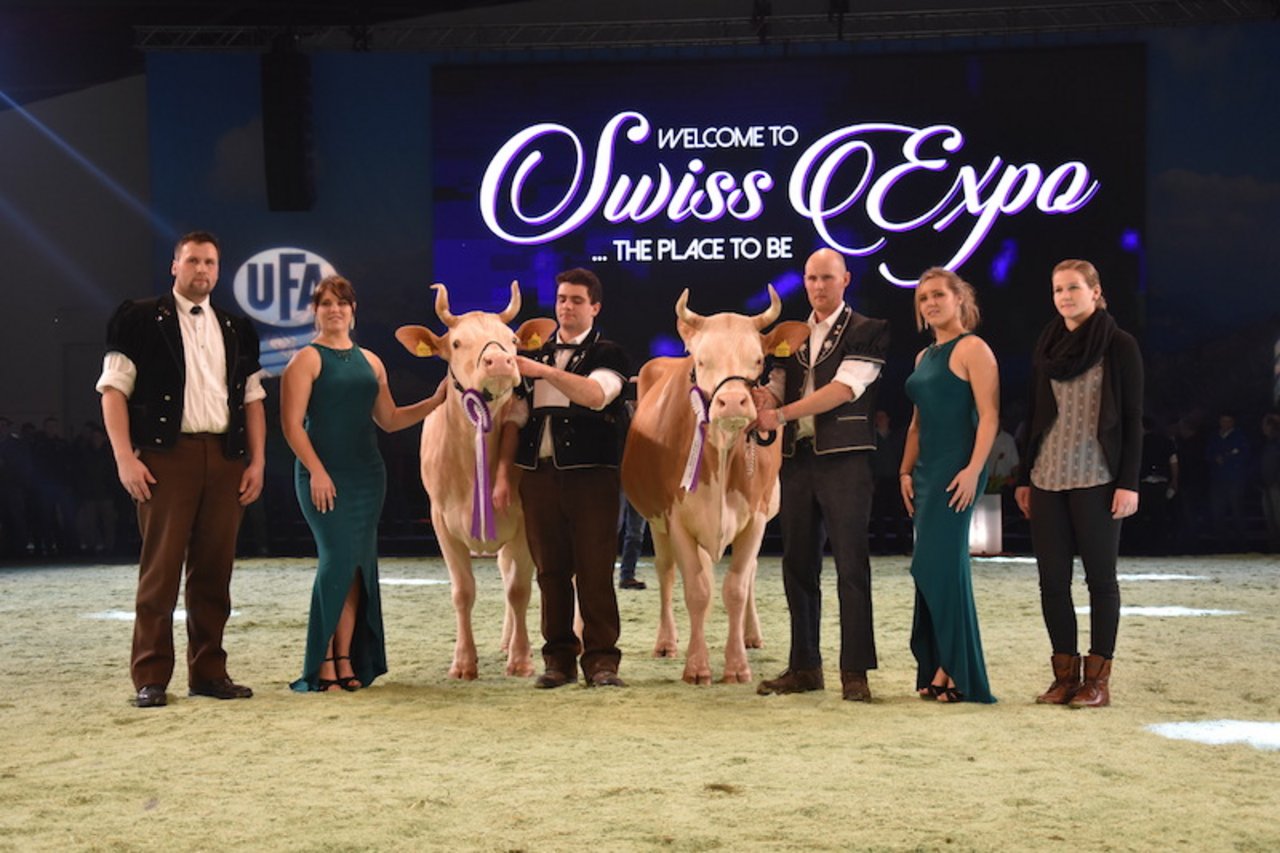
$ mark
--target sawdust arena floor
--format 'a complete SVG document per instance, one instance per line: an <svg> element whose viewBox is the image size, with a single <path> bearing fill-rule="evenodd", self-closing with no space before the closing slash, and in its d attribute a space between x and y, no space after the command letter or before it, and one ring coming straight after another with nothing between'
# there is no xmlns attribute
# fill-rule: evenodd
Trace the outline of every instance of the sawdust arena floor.
<svg viewBox="0 0 1280 853"><path fill-rule="evenodd" d="M906 558L874 558L874 596L880 667L870 678L877 699L868 705L842 702L837 687L834 576L828 561L824 631L828 687L824 693L759 698L751 685L688 686L681 681L682 659L653 659L657 596L651 567L640 567L648 591L620 591L624 689L534 691L529 680L506 677L500 651L501 589L493 561L479 561L476 618L482 677L468 684L447 679L455 625L445 567L438 559L386 559L381 566L390 673L367 690L341 695L297 695L286 687L300 669L314 560L250 559L237 565L227 640L232 675L257 691L249 702L187 698L179 676L164 709L133 709L127 667L136 567L130 564L0 568L0 850L371 850L594 851L1183 849L1260 851L1280 849L1280 750L1236 742L1209 744L1161 736L1149 726L1229 719L1273 727L1280 723L1280 559L1252 556L1122 559L1122 596L1133 612L1122 619L1109 709L1075 711L1032 703L1050 679L1034 566L1027 560L975 562L974 581L995 706L948 706L916 699L909 637L913 591ZM788 622L777 558L762 558L757 591L766 647L749 653L757 680L785 667ZM724 611L717 600L709 633L716 676L721 668ZM536 590L530 621L538 643ZM677 590L682 642L688 630ZM1077 603L1087 602L1077 569Z"/></svg>

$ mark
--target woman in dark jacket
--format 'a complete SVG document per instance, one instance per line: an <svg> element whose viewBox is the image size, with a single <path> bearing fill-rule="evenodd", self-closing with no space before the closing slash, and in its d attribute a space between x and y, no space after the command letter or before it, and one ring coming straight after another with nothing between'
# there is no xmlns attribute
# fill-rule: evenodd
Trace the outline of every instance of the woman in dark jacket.
<svg viewBox="0 0 1280 853"><path fill-rule="evenodd" d="M1029 521L1039 572L1042 610L1052 646L1053 685L1036 702L1083 708L1109 705L1109 681L1120 612L1120 599L1116 573L1121 521L1137 511L1142 435L1143 371L1141 355L1134 337L1119 329L1106 309L1097 270L1086 260L1064 260L1052 270L1054 304L1060 316L1049 323L1038 340L1033 358L1033 383L1020 482L1014 497ZM1083 563L1090 601L1091 648L1083 662L1077 646L1077 625L1071 593L1073 558L1078 553Z"/></svg>

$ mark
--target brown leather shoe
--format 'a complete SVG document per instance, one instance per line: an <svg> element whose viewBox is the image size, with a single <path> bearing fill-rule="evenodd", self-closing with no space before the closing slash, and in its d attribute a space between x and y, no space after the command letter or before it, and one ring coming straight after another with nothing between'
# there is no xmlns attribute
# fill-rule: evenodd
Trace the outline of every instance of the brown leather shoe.
<svg viewBox="0 0 1280 853"><path fill-rule="evenodd" d="M145 685L137 690L133 703L137 708L160 707L167 705L166 689L164 685Z"/></svg>
<svg viewBox="0 0 1280 853"><path fill-rule="evenodd" d="M551 669L547 669L543 674L538 676L534 682L534 687L538 689L552 689L564 686L577 681L576 674L572 676L560 670Z"/></svg>
<svg viewBox="0 0 1280 853"><path fill-rule="evenodd" d="M599 670L591 675L587 681L587 687L626 687L625 682L619 677L617 673L611 670Z"/></svg>
<svg viewBox="0 0 1280 853"><path fill-rule="evenodd" d="M1071 708L1096 707L1104 707L1110 705L1109 686L1109 678L1112 666L1112 660L1091 654L1084 659L1083 668L1083 684L1068 703Z"/></svg>
<svg viewBox="0 0 1280 853"><path fill-rule="evenodd" d="M234 683L229 677L224 677L218 679L192 684L189 690L189 696L203 696L223 700L252 698L253 694L252 688Z"/></svg>
<svg viewBox="0 0 1280 853"><path fill-rule="evenodd" d="M776 678L762 681L756 690L759 695L780 694L787 694L824 690L824 676L821 668L809 669L793 669L787 668Z"/></svg>
<svg viewBox="0 0 1280 853"><path fill-rule="evenodd" d="M1067 704L1081 687L1081 656L1063 653L1055 653L1050 656L1055 679L1047 691L1036 698L1036 704Z"/></svg>
<svg viewBox="0 0 1280 853"><path fill-rule="evenodd" d="M868 684L866 671L841 671L842 695L843 700L866 702L873 698Z"/></svg>

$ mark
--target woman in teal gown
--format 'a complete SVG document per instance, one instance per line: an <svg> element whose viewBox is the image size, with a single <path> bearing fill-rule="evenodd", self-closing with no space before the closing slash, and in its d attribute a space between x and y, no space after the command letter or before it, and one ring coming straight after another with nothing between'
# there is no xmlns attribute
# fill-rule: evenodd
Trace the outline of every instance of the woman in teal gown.
<svg viewBox="0 0 1280 853"><path fill-rule="evenodd" d="M998 369L993 353L982 339L970 333L980 318L972 287L948 269L932 268L923 274L916 288L915 303L919 327L930 329L936 341L917 356L916 369L906 382L906 391L915 406L900 469L901 494L915 525L915 547L911 570L916 589L911 648L918 664L917 691L922 698L946 702L996 702L988 683L972 586L968 536L974 503L985 486L986 461L998 429Z"/></svg>
<svg viewBox="0 0 1280 853"><path fill-rule="evenodd" d="M319 283L312 297L318 335L291 359L282 377L282 429L296 456L295 486L299 504L316 540L319 565L313 587L302 676L290 685L295 691L352 691L368 685L387 671L377 567L377 528L385 492L385 468L377 446L375 424L389 432L419 423L445 398L443 381L433 396L410 406L396 407L388 388L385 369L378 356L352 343L356 304L354 288L340 276L330 276Z"/></svg>

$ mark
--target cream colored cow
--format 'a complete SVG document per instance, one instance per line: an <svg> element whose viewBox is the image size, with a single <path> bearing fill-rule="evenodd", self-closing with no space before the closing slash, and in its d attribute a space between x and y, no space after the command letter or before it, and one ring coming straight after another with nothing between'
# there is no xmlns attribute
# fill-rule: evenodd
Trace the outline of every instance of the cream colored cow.
<svg viewBox="0 0 1280 853"><path fill-rule="evenodd" d="M512 282L510 304L499 314L475 311L456 316L450 311L446 286L436 283L435 311L448 330L439 336L422 326L403 326L395 336L411 352L420 357L437 356L447 361L450 381L446 402L424 420L420 454L422 481L430 499L432 523L450 574L457 633L449 677L470 680L478 677L478 661L471 617L476 591L471 554L496 552L507 597L501 645L508 654L507 675L530 676L534 673L526 620L534 568L525 535L524 516L516 488L510 509L499 515L492 508L492 490L501 425L514 398L512 392L520 379L515 360L517 349L536 349L556 326L551 319L529 320L514 332L509 324L521 307L518 283Z"/></svg>

